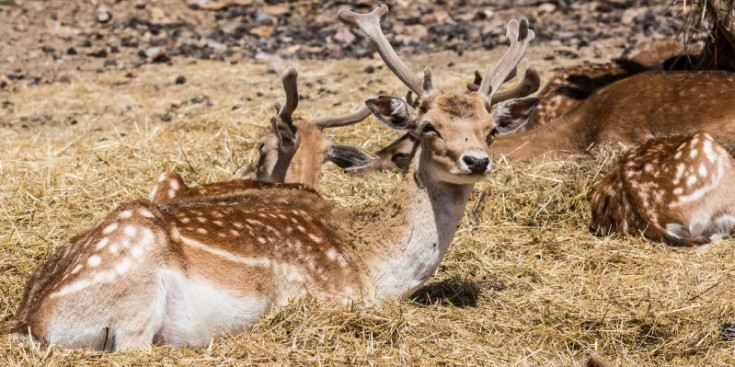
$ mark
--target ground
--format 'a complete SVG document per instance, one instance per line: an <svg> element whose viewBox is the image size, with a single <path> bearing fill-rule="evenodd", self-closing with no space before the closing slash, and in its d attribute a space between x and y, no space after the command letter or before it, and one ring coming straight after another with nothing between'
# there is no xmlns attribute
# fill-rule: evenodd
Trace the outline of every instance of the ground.
<svg viewBox="0 0 735 367"><path fill-rule="evenodd" d="M493 176L477 186L455 239L435 278L411 298L367 309L330 309L306 300L268 314L248 332L212 340L208 347L176 350L161 346L149 352L103 353L39 347L29 341L0 337L0 363L11 366L116 365L176 366L295 365L543 365L582 366L594 355L614 366L734 365L732 334L735 265L733 241L724 241L703 250L680 250L636 238L598 238L589 233L589 195L618 153L605 151L592 156L539 164L497 162ZM238 60L204 60L182 55L163 63L149 63L98 72L81 70L60 81L55 72L44 69L49 81L0 91L0 273L0 322L10 319L18 305L26 278L65 239L86 228L121 203L146 196L162 171L179 171L190 184L235 178L254 157L255 140L266 131L273 103L283 99L277 74L266 73L266 64L246 58ZM406 91L376 58L288 60L300 68L299 82L303 97L298 114L343 113L360 105L366 96L382 90L401 96ZM320 178L323 195L343 206L378 205L395 187L400 175L347 176L330 164ZM438 87L461 92L474 71L498 58L503 49L405 55L414 69L431 65ZM624 47L597 47L599 52L577 58L560 57L557 45L550 41L533 45L523 66L536 66L547 81L553 68L588 60L603 62L624 52ZM376 150L397 136L372 118L361 124L328 132L334 140ZM473 216L471 212L481 191L488 194Z"/></svg>

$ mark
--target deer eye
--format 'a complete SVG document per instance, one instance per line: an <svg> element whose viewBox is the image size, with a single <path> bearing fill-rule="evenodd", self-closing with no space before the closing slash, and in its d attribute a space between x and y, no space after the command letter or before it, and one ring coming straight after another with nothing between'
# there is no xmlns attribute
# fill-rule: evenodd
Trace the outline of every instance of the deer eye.
<svg viewBox="0 0 735 367"><path fill-rule="evenodd" d="M496 128L493 128L486 138L486 142L487 144L491 144L494 140L495 138L498 134L498 132Z"/></svg>
<svg viewBox="0 0 735 367"><path fill-rule="evenodd" d="M425 134L434 134L441 139L442 137L436 129L431 123L427 122L425 122L422 129L422 133Z"/></svg>

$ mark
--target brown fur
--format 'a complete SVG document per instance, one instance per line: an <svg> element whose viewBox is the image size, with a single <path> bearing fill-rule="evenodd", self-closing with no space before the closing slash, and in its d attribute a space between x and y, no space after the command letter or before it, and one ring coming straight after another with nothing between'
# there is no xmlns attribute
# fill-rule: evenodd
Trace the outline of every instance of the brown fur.
<svg viewBox="0 0 735 367"><path fill-rule="evenodd" d="M707 134L699 132L689 136L654 139L630 150L600 183L592 196L592 228L595 233L605 235L616 232L631 235L642 233L646 238L681 246L688 246L709 243L713 224L701 229L700 223L711 223L735 213L735 191L731 184L735 178L735 163L728 153ZM688 195L695 195L699 191L704 196L688 199ZM679 234L667 229L667 225L672 226Z"/></svg>
<svg viewBox="0 0 735 367"><path fill-rule="evenodd" d="M512 159L521 160L540 158L546 155L558 157L586 152L590 147L618 143L628 146L634 146L652 138L690 134L700 130L710 132L730 153L735 153L735 104L731 103L735 98L735 89L724 87L735 83L735 74L723 72L648 72L618 81L597 91L572 112L538 128L516 134L511 137L499 137L492 150L495 156L505 155Z"/></svg>

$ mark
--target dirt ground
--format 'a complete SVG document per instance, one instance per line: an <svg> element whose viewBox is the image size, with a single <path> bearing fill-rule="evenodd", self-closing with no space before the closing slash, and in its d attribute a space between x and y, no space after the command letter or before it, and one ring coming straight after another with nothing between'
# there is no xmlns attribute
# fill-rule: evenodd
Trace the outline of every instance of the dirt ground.
<svg viewBox="0 0 735 367"><path fill-rule="evenodd" d="M493 176L477 186L454 241L437 274L411 298L368 309L328 309L304 299L267 315L248 332L215 339L206 347L190 349L155 348L149 352L103 353L40 347L29 341L0 337L0 364L11 366L97 366L384 365L593 366L590 355L612 366L735 365L735 339L733 241L724 241L701 251L679 250L640 239L595 237L589 233L589 195L618 153L601 152L593 156L535 164L498 162ZM67 238L84 229L122 202L147 196L160 172L177 171L191 184L236 178L254 157L255 140L266 131L273 103L283 99L278 75L266 72L267 63L249 58L213 60L181 55L164 62L146 62L97 72L94 68L62 73L35 65L48 81L0 90L0 305L0 320L9 320L17 308L27 276ZM402 96L406 89L374 58L286 59L300 68L299 84L303 97L298 114L344 113L360 105L366 96L382 90ZM378 205L396 187L401 175L389 173L368 177L346 175L330 164L321 176L322 195L344 206ZM431 65L439 88L462 91L474 72L499 57L503 47L455 52L421 53L404 57L416 69ZM587 61L604 62L625 52L625 39L611 38L586 46L599 51L566 58L552 39L532 45L523 65L537 67L546 81L554 68ZM358 145L373 152L397 136L372 118L363 123L329 132L334 141ZM488 192L475 217L470 213L481 191Z"/></svg>

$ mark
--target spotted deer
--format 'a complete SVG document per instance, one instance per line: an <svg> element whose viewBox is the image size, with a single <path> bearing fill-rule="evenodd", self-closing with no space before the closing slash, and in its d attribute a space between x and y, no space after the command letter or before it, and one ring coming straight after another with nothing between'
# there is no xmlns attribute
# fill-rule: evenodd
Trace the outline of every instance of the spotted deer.
<svg viewBox="0 0 735 367"><path fill-rule="evenodd" d="M420 105L416 111L399 98L386 96L371 97L365 101L373 114L387 126L409 132L419 141L416 152L396 193L387 202L372 208L339 209L310 190L292 190L270 185L257 201L242 200L236 195L156 205L141 201L124 204L86 232L74 237L32 275L14 318L2 329L6 332L28 333L49 344L116 350L147 348L151 345L191 346L207 344L212 335L243 330L267 311L308 294L327 304L370 304L411 294L433 275L453 239L474 184L486 178L490 173L489 147L496 135L508 133L526 121L537 101L530 99L509 100L492 107L492 95L523 56L534 35L525 19L509 21L507 33L512 45L494 68L488 68L486 82L478 93L450 94L435 89L427 69L422 82L397 56L380 29L380 19L388 10L383 5L367 15L341 10L338 18L346 24L363 29L393 73L419 95ZM273 198L290 201L289 205L272 205Z"/></svg>
<svg viewBox="0 0 735 367"><path fill-rule="evenodd" d="M258 191L264 186L259 182L282 183L300 185L317 189L320 169L327 160L333 162L346 171L358 170L371 165L378 157L362 149L353 146L334 144L323 134L323 129L346 126L360 122L371 115L371 111L365 106L351 113L339 116L315 118L310 120L294 118L293 114L298 106L297 72L296 68L287 68L282 79L287 101L282 105L276 104L277 115L271 119L272 133L266 135L259 140L258 145L259 159L248 167L240 180L212 183L194 187L188 187L179 174L170 172L161 174L150 195L150 201L154 203L163 203L173 200L202 196L216 196L240 193L250 190Z"/></svg>
<svg viewBox="0 0 735 367"><path fill-rule="evenodd" d="M536 128L514 134L513 139L499 137L492 148L492 156L497 157L505 156L513 160L528 160L546 157L561 157L589 152L589 148L611 144L619 144L629 147L640 144L650 139L676 135L687 135L703 129L711 134L731 153L735 153L735 104L731 103L735 98L735 88L727 87L735 83L735 74L723 72L645 72L615 82L594 92L572 111Z"/></svg>
<svg viewBox="0 0 735 367"><path fill-rule="evenodd" d="M708 243L713 240L729 236L735 221L735 162L727 151L708 133L698 132L691 135L653 139L628 151L599 184L595 190L591 200L592 214L592 230L599 235L618 233L630 235L641 234L648 239L680 246L694 246Z"/></svg>

